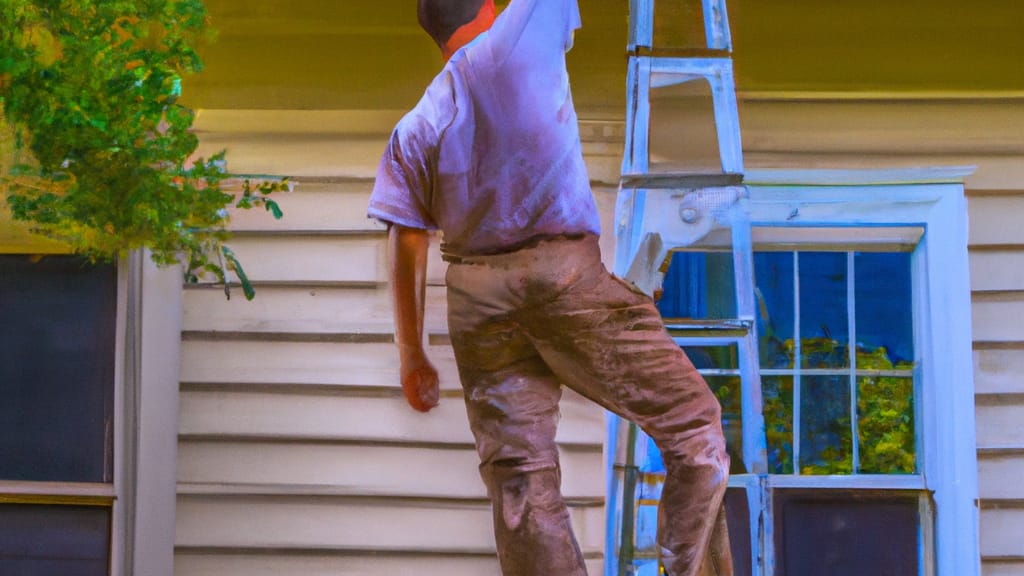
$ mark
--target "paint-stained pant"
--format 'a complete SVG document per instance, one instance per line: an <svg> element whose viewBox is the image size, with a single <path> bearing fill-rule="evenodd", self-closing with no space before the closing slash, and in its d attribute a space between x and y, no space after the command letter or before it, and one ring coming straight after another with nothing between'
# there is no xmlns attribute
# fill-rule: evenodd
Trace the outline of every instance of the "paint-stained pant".
<svg viewBox="0 0 1024 576"><path fill-rule="evenodd" d="M731 561L720 512L729 469L718 402L692 364L667 333L652 300L609 273L601 262L597 238L553 239L512 253L460 259L450 264L447 274L449 326L469 416L481 462L480 470L492 501L500 562L504 576L586 576L583 558L571 529L570 516L560 492L560 471L555 437L562 384L637 424L660 446L667 472L659 514L658 539L662 561L670 576L692 576L717 573L702 564L715 525L718 574L731 574Z"/></svg>

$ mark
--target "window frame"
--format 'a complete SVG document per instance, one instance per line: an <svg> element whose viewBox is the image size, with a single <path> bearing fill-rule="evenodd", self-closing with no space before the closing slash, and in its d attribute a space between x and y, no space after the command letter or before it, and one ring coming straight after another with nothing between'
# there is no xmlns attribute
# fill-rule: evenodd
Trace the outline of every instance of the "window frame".
<svg viewBox="0 0 1024 576"><path fill-rule="evenodd" d="M109 508L111 526L108 575L115 576L138 574L173 576L180 343L183 304L182 277L179 267L157 268L144 251L135 251L116 262L116 291L113 396L113 469L110 483L9 481L0 479L0 502L12 504L79 505ZM0 254L43 255L70 255L68 247L31 235L11 223L0 208L0 232L4 233Z"/></svg>
<svg viewBox="0 0 1024 576"><path fill-rule="evenodd" d="M925 576L975 576L980 574L973 376L971 348L970 288L967 252L967 211L962 182L974 169L953 167L864 171L840 170L749 170L744 181L750 196L741 202L753 228L786 228L876 229L889 235L894 231L919 227L925 230L911 254L914 357L915 416L918 474L909 475L862 474L839 476L745 474L732 477L730 487L745 488L751 510L751 540L761 551L753 550L754 574L771 575L774 570L774 543L771 524L760 513L771 514L772 489L874 489L919 492L922 515L920 565ZM617 418L609 417L609 454L614 456L619 423ZM609 491L609 536L615 531L617 495ZM629 222L635 234L642 234L646 223ZM615 558L614 548L609 548L607 558Z"/></svg>

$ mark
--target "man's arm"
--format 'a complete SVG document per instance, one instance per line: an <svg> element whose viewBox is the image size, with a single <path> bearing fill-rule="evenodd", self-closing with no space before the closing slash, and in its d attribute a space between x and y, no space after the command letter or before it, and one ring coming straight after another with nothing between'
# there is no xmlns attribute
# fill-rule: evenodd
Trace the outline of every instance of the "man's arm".
<svg viewBox="0 0 1024 576"><path fill-rule="evenodd" d="M438 404L439 398L438 372L427 358L423 346L423 333L427 254L429 246L429 236L427 231L393 224L389 228L388 256L390 280L393 298L396 338L400 354L400 379L405 396L411 407L425 413Z"/></svg>

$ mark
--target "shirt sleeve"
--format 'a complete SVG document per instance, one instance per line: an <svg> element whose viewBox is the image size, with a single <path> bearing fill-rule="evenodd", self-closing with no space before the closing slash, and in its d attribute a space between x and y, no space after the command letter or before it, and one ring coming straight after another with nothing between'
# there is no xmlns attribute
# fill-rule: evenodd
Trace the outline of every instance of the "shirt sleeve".
<svg viewBox="0 0 1024 576"><path fill-rule="evenodd" d="M497 62L504 61L517 47L521 42L533 47L544 46L563 52L570 50L573 44L573 32L582 26L577 0L512 0L508 7L501 13L490 32L492 39L492 52Z"/></svg>
<svg viewBox="0 0 1024 576"><path fill-rule="evenodd" d="M430 162L430 140L426 123L416 122L414 118L407 117L397 126L381 159L368 209L368 216L390 223L412 228L433 230L438 227L427 208L430 204L432 185Z"/></svg>

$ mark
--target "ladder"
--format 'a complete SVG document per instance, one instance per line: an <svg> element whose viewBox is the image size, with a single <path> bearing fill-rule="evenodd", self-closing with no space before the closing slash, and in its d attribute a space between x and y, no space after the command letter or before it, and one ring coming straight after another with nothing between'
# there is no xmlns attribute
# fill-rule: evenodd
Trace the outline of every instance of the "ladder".
<svg viewBox="0 0 1024 576"><path fill-rule="evenodd" d="M709 252L730 263L735 291L731 316L692 314L685 318L666 320L667 328L681 347L730 347L738 358L735 366L702 370L706 374L740 377L742 383L740 415L741 434L739 455L745 474L762 475L767 472L766 441L762 414L754 295L743 287L752 286L753 270L752 239L747 207L748 192L743 183L743 160L731 55L732 47L725 0L657 0L702 10L704 37L699 46L680 46L671 41L656 40L656 26L668 23L656 22L655 0L630 0L625 147L614 224L616 237L615 272L652 296L660 290L671 253L682 250L700 257ZM656 511L664 469L654 444L636 425L608 415L609 493L605 576L654 576L659 573L655 544ZM660 111L651 107L659 90L705 81L708 89L718 149L717 167L688 168L666 163L652 157L652 128ZM757 477L733 480L729 485L744 487ZM747 491L748 498L759 497L752 484ZM759 523L752 517L752 531Z"/></svg>

